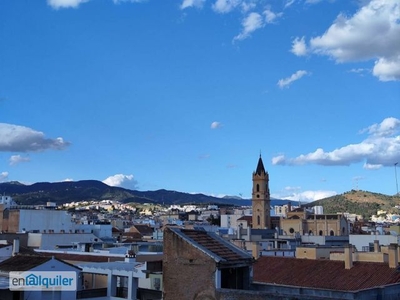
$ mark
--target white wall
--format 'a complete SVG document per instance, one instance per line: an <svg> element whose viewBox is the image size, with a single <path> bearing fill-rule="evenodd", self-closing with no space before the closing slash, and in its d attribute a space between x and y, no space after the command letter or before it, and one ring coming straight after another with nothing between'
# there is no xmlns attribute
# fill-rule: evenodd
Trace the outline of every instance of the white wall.
<svg viewBox="0 0 400 300"><path fill-rule="evenodd" d="M101 242L101 239L92 234L88 233L81 233L77 234L71 233L60 234L52 233L48 234L48 233L44 234L40 233L28 233L28 247L32 247L44 250L50 250L55 249L56 245L71 245L71 248L78 243L88 243Z"/></svg>
<svg viewBox="0 0 400 300"><path fill-rule="evenodd" d="M80 232L88 233L92 233L98 237L100 238L105 237L112 237L112 225L108 224L80 224L75 226L76 229L80 230Z"/></svg>
<svg viewBox="0 0 400 300"><path fill-rule="evenodd" d="M239 224L238 224L237 220L245 215L239 214L234 214L228 215L224 214L220 216L221 220L221 227L224 228L233 228L236 230Z"/></svg>
<svg viewBox="0 0 400 300"><path fill-rule="evenodd" d="M74 225L71 221L71 217L66 211L58 210L36 209L20 209L20 214L19 227L18 232L37 230L40 232L52 230L56 233L60 233L62 229L66 232L74 231Z"/></svg>
<svg viewBox="0 0 400 300"><path fill-rule="evenodd" d="M355 246L357 250L358 251L362 251L364 246L365 247L369 247L369 243L374 243L374 239L379 241L379 245L389 245L392 243L398 244L399 242L399 238L398 236L390 235L378 235L374 234L372 235L349 235L349 243Z"/></svg>

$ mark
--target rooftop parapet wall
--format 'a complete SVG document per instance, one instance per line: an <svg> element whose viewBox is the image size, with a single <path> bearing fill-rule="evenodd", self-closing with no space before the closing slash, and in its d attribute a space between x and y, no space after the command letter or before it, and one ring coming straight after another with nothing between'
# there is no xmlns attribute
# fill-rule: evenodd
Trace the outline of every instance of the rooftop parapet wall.
<svg viewBox="0 0 400 300"><path fill-rule="evenodd" d="M353 254L352 253L353 261L364 262L381 262L388 263L388 255L384 253L366 252L355 252ZM331 260L340 261L344 261L345 254L342 252L337 251L339 252L331 252L329 258Z"/></svg>
<svg viewBox="0 0 400 300"><path fill-rule="evenodd" d="M379 287L352 292L348 291L337 291L333 290L317 289L302 287L293 287L280 285L256 284L253 285L253 290L244 291L242 290L218 289L216 293L216 300L246 300L250 299L255 300L262 300L266 299L273 300L279 300L296 299L301 300L318 299L331 300L329 299L358 300L374 300L378 299L393 300L399 299L400 295L400 286L397 284L390 285L385 287Z"/></svg>

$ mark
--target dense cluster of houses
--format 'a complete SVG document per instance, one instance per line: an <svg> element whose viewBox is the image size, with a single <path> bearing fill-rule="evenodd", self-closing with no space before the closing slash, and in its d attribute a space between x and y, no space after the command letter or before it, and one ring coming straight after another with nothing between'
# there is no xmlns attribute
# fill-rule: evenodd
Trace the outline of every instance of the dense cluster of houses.
<svg viewBox="0 0 400 300"><path fill-rule="evenodd" d="M111 201L69 203L61 210L51 203L44 206L17 206L9 196L2 196L0 200L0 299L179 299L302 299L398 299L400 295L399 248L400 227L396 225L386 226L361 221L359 216L344 214L324 214L321 206L309 210L289 205L270 208L268 177L260 157L253 178L252 205L248 207L184 206L156 207L143 205L139 208ZM76 283L73 291L53 290L28 291L10 289L9 279L11 272L31 272L38 271L75 272Z"/></svg>

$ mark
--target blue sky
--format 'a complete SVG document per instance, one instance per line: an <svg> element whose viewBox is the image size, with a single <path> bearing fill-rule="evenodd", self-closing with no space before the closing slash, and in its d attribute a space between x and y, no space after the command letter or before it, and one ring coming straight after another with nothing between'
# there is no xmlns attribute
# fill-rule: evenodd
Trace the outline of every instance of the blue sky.
<svg viewBox="0 0 400 300"><path fill-rule="evenodd" d="M94 179L112 185L141 190L165 189L219 196L228 195L251 197L251 177L261 153L270 177L271 196L280 198L309 201L357 188L392 195L396 193L396 162L400 162L400 0L347 1L307 0L266 1L236 0L113 0L2 0L0 8L0 182L19 181L25 183Z"/></svg>

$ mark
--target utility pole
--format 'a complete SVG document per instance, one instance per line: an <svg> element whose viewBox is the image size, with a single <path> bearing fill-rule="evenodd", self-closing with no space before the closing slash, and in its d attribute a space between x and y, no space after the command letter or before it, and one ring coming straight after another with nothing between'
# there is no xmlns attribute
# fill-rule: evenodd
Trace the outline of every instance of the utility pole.
<svg viewBox="0 0 400 300"><path fill-rule="evenodd" d="M396 188L396 196L400 195L399 194L398 188L397 173L397 166L398 162L397 161L394 165L395 170L395 174Z"/></svg>

